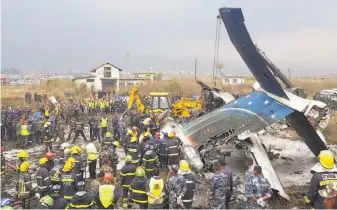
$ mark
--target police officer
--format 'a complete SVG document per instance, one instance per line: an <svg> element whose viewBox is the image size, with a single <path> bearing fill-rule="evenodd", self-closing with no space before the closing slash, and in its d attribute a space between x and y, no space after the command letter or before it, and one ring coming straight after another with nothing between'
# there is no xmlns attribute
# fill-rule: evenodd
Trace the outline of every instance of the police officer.
<svg viewBox="0 0 337 210"><path fill-rule="evenodd" d="M159 158L162 168L167 168L167 157L168 143L170 140L168 138L168 134L166 133L164 133L164 137L163 138L159 140L159 145L158 150Z"/></svg>
<svg viewBox="0 0 337 210"><path fill-rule="evenodd" d="M229 209L229 205L233 191L233 174L232 170L226 163L225 159L223 158L219 159L219 161L221 165L222 169L222 173L224 173L228 178L229 189L228 193L226 197L226 209Z"/></svg>
<svg viewBox="0 0 337 210"><path fill-rule="evenodd" d="M73 169L73 173L76 174L77 177L79 181L81 181L83 180L83 176L84 166L82 156L81 158L80 154L82 151L82 149L78 146L73 146L71 149L71 158L72 156L75 160L75 163Z"/></svg>
<svg viewBox="0 0 337 210"><path fill-rule="evenodd" d="M254 177L253 171L254 167L253 163L254 164L252 157L251 159L251 157L247 157L245 160L245 165L247 169L245 172L245 183L248 183L250 179Z"/></svg>
<svg viewBox="0 0 337 210"><path fill-rule="evenodd" d="M256 209L267 208L267 204L266 201L270 198L272 194L272 190L268 180L263 177L262 176L262 169L260 166L256 165L257 166L254 166L253 174L254 172L254 177L250 179L245 190L245 196L247 199L247 207L250 209Z"/></svg>
<svg viewBox="0 0 337 210"><path fill-rule="evenodd" d="M130 184L131 198L130 204L132 205L134 203L138 205L139 205L140 209L147 209L148 199L146 192L146 187L147 181L146 174L145 170L141 167L136 168L135 177Z"/></svg>
<svg viewBox="0 0 337 210"><path fill-rule="evenodd" d="M101 135L103 139L107 131L108 121L108 119L104 113L100 121L100 124L102 135Z"/></svg>
<svg viewBox="0 0 337 210"><path fill-rule="evenodd" d="M61 172L63 167L63 163L62 163L59 158L58 160L57 157L55 160L54 158L55 166L50 170L49 175L49 176L53 186L56 185L60 185L61 179Z"/></svg>
<svg viewBox="0 0 337 210"><path fill-rule="evenodd" d="M136 166L137 166L139 165L139 161L141 156L139 152L139 147L137 143L137 137L135 137L133 136L130 141L130 142L127 147L127 154L131 156L132 158L132 159L131 163L135 165Z"/></svg>
<svg viewBox="0 0 337 210"><path fill-rule="evenodd" d="M145 151L142 160L142 165L144 168L147 174L147 178L150 179L152 175L153 170L157 167L159 168L160 165L157 153L154 151L153 146L153 145L146 144L145 147Z"/></svg>
<svg viewBox="0 0 337 210"><path fill-rule="evenodd" d="M206 205L212 209L225 209L226 207L226 198L227 192L229 189L227 176L225 174L221 173L221 165L219 162L215 162L213 165L214 174L212 178L209 181L209 188L207 192L207 201Z"/></svg>
<svg viewBox="0 0 337 210"><path fill-rule="evenodd" d="M18 195L18 199L22 201L23 205L24 210L25 209L29 208L30 204L29 199L31 197L35 194L33 189L32 184L31 176L28 172L30 165L31 164L27 161L23 161L25 162L22 162L19 168L19 172L17 186Z"/></svg>
<svg viewBox="0 0 337 210"><path fill-rule="evenodd" d="M80 181L77 185L78 192L76 192L72 198L71 202L69 204L69 209L95 209L95 202L93 197L89 191L88 193L85 189L85 183L84 181Z"/></svg>
<svg viewBox="0 0 337 210"><path fill-rule="evenodd" d="M183 206L182 199L185 194L187 190L186 180L185 179L182 175L178 175L179 167L176 165L172 165L170 168L170 173L171 177L170 178L166 184L166 191L169 197L169 209L177 209L178 207L178 205Z"/></svg>
<svg viewBox="0 0 337 210"><path fill-rule="evenodd" d="M97 204L99 209L114 209L115 204L116 205L119 198L119 194L118 190L115 186L113 175L110 173L106 173L104 176L103 180L103 184L99 186L98 199L95 199L99 201L98 202Z"/></svg>
<svg viewBox="0 0 337 210"><path fill-rule="evenodd" d="M194 191L196 190L196 186L195 182L196 178L192 175L189 165L189 163L185 160L181 160L179 163L179 169L178 174L183 176L184 177L186 182L187 188L186 192L182 199L183 204L186 209L191 209L194 196Z"/></svg>
<svg viewBox="0 0 337 210"><path fill-rule="evenodd" d="M120 182L123 187L123 198L122 202L123 204L123 208L127 208L128 206L128 194L130 186L131 181L134 179L136 170L136 166L132 164L131 165L132 157L129 155L128 154L125 158L125 165L121 168L120 175Z"/></svg>
<svg viewBox="0 0 337 210"><path fill-rule="evenodd" d="M64 199L68 202L71 200L74 194L77 190L77 186L78 180L77 176L72 172L73 164L72 162L68 160L64 165L61 176L61 191L64 197Z"/></svg>
<svg viewBox="0 0 337 210"><path fill-rule="evenodd" d="M61 191L61 186L57 184L58 185L53 185L51 190L51 194L50 196L54 201L53 209L64 209L66 208L68 203L67 202L63 197Z"/></svg>
<svg viewBox="0 0 337 210"><path fill-rule="evenodd" d="M96 177L96 169L98 156L97 154L98 152L96 147L93 143L89 143L86 147L87 156L89 165L89 170L90 178L95 179Z"/></svg>
<svg viewBox="0 0 337 210"><path fill-rule="evenodd" d="M164 183L163 179L160 178L159 174L159 170L158 168L154 168L153 173L153 177L151 177L146 186L146 190L148 197L148 209L163 209L164 195L165 197L164 187Z"/></svg>
<svg viewBox="0 0 337 210"><path fill-rule="evenodd" d="M37 209L52 209L54 205L54 201L51 196L47 195L42 197L41 198L39 201L39 205L38 203Z"/></svg>
<svg viewBox="0 0 337 210"><path fill-rule="evenodd" d="M75 143L76 140L79 135L81 135L85 142L86 140L87 142L86 136L85 136L83 131L84 127L84 125L83 121L78 118L77 119L75 123L75 135L73 140L72 143Z"/></svg>
<svg viewBox="0 0 337 210"><path fill-rule="evenodd" d="M41 158L39 161L39 166L40 166L36 174L37 185L40 196L42 197L49 194L50 191L49 191L52 185L52 183L49 176L49 172L47 168L47 158Z"/></svg>
<svg viewBox="0 0 337 210"><path fill-rule="evenodd" d="M180 163L179 162L178 158L179 158L180 151L179 147L179 143L177 139L174 139L174 135L172 132L168 134L169 140L167 146L167 151L168 161L169 165L176 164Z"/></svg>
<svg viewBox="0 0 337 210"><path fill-rule="evenodd" d="M316 164L311 170L312 176L309 189L307 194L304 199L306 203L315 209L320 209L325 208L323 204L323 202L324 198L318 193L318 191L324 189L328 184L337 182L337 171L336 167L334 163L334 156L332 152L328 150L324 150L322 151L321 151L318 157L319 157L319 163Z"/></svg>

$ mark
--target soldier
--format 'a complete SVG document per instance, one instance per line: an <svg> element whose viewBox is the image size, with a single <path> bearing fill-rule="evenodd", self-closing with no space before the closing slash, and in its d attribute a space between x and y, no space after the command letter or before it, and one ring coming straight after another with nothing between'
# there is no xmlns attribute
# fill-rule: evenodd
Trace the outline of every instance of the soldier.
<svg viewBox="0 0 337 210"><path fill-rule="evenodd" d="M46 123L45 121L43 128L44 126L43 131L43 141L45 144L45 152L51 151L52 149L52 137L51 124L48 120Z"/></svg>
<svg viewBox="0 0 337 210"><path fill-rule="evenodd" d="M79 135L79 134L83 137L84 141L87 141L86 136L85 136L83 131L84 127L84 125L83 121L81 121L78 117L75 123L75 134L74 138L72 142L74 144L76 140Z"/></svg>
<svg viewBox="0 0 337 210"><path fill-rule="evenodd" d="M159 168L160 166L160 165L157 153L154 150L152 145L146 144L145 147L145 151L143 155L142 161L142 165L146 172L148 180L149 179L152 177L152 173L153 171L156 167Z"/></svg>
<svg viewBox="0 0 337 210"><path fill-rule="evenodd" d="M41 158L39 161L39 166L40 166L36 174L36 177L38 189L40 196L42 197L48 194L49 194L49 190L51 189L52 183L49 176L49 172L47 168L47 158Z"/></svg>
<svg viewBox="0 0 337 210"><path fill-rule="evenodd" d="M177 174L179 170L179 167L176 165L172 165L170 170L170 174L171 176L167 183L166 184L166 194L168 194L169 198L169 209L178 209L179 205L182 207L183 206L182 199L185 194L187 190L187 187L185 178L182 176Z"/></svg>
<svg viewBox="0 0 337 210"><path fill-rule="evenodd" d="M57 121L55 134L54 139L54 143L58 137L59 139L58 146L56 147L58 147L63 143L65 142L65 136L64 138L65 132L64 121L59 117Z"/></svg>
<svg viewBox="0 0 337 210"><path fill-rule="evenodd" d="M36 126L35 135L36 143L41 143L43 140L42 134L43 132L43 120L41 118L37 118L35 121L35 128Z"/></svg>
<svg viewBox="0 0 337 210"><path fill-rule="evenodd" d="M325 150L321 151L318 157L319 157L319 163L316 164L311 170L312 176L309 189L307 194L304 199L307 204L312 208L317 209L321 209L325 208L324 203L323 204L324 198L317 192L320 190L324 189L329 183L333 183L336 182L337 176L337 170L334 161L335 160L334 156L332 152L328 150Z"/></svg>
<svg viewBox="0 0 337 210"><path fill-rule="evenodd" d="M206 206L210 207L212 209L225 209L226 207L226 198L227 192L229 189L227 176L225 174L221 173L221 165L218 161L213 164L213 169L215 174L213 176L209 181L209 188L207 192L207 199Z"/></svg>
<svg viewBox="0 0 337 210"><path fill-rule="evenodd" d="M120 182L123 188L123 198L122 202L123 208L127 208L128 204L128 195L131 181L132 181L135 176L136 166L132 164L131 163L132 157L129 155L128 154L125 158L125 165L121 168L120 175Z"/></svg>
<svg viewBox="0 0 337 210"><path fill-rule="evenodd" d="M263 208L263 209L267 208L267 204L266 201L270 198L272 194L272 190L268 180L263 177L262 176L262 169L260 166L256 165L253 171L254 175L255 176L251 178L248 183L245 190L245 196L247 199L247 207L250 209L259 209Z"/></svg>
<svg viewBox="0 0 337 210"><path fill-rule="evenodd" d="M245 165L247 169L245 173L245 183L249 183L247 182L254 176L253 173L253 167L254 169L253 163L253 159L251 157L247 157L245 160Z"/></svg>
<svg viewBox="0 0 337 210"><path fill-rule="evenodd" d="M230 202L233 191L233 174L232 170L226 163L226 162L224 158L220 158L222 159L219 159L219 163L221 164L222 168L222 173L224 173L228 178L228 183L230 188L228 192L228 195L226 197L226 209L229 209L229 202Z"/></svg>
<svg viewBox="0 0 337 210"><path fill-rule="evenodd" d="M72 133L75 131L76 127L76 118L74 118L68 117L68 122L70 120L71 121L70 124L70 129L68 134L67 141L69 141Z"/></svg>
<svg viewBox="0 0 337 210"><path fill-rule="evenodd" d="M121 116L118 122L118 128L117 128L119 135L119 139L122 145L124 145L125 129L125 123L123 117L124 116Z"/></svg>

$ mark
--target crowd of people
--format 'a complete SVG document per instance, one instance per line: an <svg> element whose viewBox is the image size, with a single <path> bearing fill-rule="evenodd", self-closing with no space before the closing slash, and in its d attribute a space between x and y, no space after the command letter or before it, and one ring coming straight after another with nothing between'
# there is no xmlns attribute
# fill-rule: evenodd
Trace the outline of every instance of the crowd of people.
<svg viewBox="0 0 337 210"><path fill-rule="evenodd" d="M193 208L194 194L198 184L202 184L190 168L188 161L182 159L181 148L184 144L174 131L167 133L161 133L155 114L141 119L136 117L131 122L130 128L126 126L122 116L114 112L107 100L103 99L81 100L69 99L63 102L41 107L34 114L29 107L2 110L1 139L4 140L6 135L8 141L15 141L17 147L23 150L17 154L18 158L16 180L17 197L23 208L54 209L84 209L91 208L110 209L117 208L120 203L123 208L159 209L166 208L170 209ZM222 158L213 163L212 169L214 173L207 183L207 192L203 207L215 209L229 209L231 205L231 197L233 193L233 172ZM322 198L328 185L330 190L337 179L337 174L333 154L329 151L323 151L320 156L320 161L313 171L315 171L309 192L305 200L309 205L318 208L323 206L329 199ZM245 176L245 200L247 208L252 209L267 208L267 203L273 194L270 184L262 175L262 167L253 164L253 159L247 157L245 162L247 169ZM45 143L44 154L38 161L39 167L35 174L35 180L32 179L30 168L29 153L23 149L34 143ZM10 209L14 202L10 199L1 199L2 208ZM6 173L6 161L1 149L1 174ZM80 135L87 144L82 148L77 140ZM125 163L118 172L117 165L122 159ZM38 199L38 206L32 206L31 200ZM85 124L89 129L89 135L86 135ZM33 180L38 185L33 189ZM66 131L69 126L69 131L66 138Z"/></svg>

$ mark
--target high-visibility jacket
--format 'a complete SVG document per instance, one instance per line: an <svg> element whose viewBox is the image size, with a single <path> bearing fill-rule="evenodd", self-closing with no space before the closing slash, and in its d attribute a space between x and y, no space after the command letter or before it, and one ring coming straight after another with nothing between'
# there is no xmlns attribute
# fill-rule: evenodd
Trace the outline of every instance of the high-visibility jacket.
<svg viewBox="0 0 337 210"><path fill-rule="evenodd" d="M107 109L110 105L108 101L105 102L105 106Z"/></svg>
<svg viewBox="0 0 337 210"><path fill-rule="evenodd" d="M45 116L49 116L49 108L45 108Z"/></svg>
<svg viewBox="0 0 337 210"><path fill-rule="evenodd" d="M100 108L103 109L105 108L105 102L103 101L101 102L100 103Z"/></svg>
<svg viewBox="0 0 337 210"><path fill-rule="evenodd" d="M100 126L103 128L107 127L108 119L106 118L101 118L101 121Z"/></svg>
<svg viewBox="0 0 337 210"><path fill-rule="evenodd" d="M101 185L99 188L99 199L101 203L104 208L108 208L109 206L113 205L114 198L114 194L115 186L113 185L108 185L104 184L106 185Z"/></svg>
<svg viewBox="0 0 337 210"><path fill-rule="evenodd" d="M90 152L88 152L88 159L89 161L96 160L97 160L98 157L97 154Z"/></svg>
<svg viewBox="0 0 337 210"><path fill-rule="evenodd" d="M89 106L88 104L89 108L94 108L94 103L93 102L89 102Z"/></svg>
<svg viewBox="0 0 337 210"><path fill-rule="evenodd" d="M164 183L163 179L157 178L153 178L153 176L150 180L149 185L150 194L155 197L159 197L162 193L164 188ZM148 203L150 204L154 204L155 199L149 196L148 197ZM159 204L163 203L163 198L161 198L157 204Z"/></svg>
<svg viewBox="0 0 337 210"><path fill-rule="evenodd" d="M29 131L28 130L28 126L27 125L23 125L21 126L20 135L22 136L26 136L30 135Z"/></svg>

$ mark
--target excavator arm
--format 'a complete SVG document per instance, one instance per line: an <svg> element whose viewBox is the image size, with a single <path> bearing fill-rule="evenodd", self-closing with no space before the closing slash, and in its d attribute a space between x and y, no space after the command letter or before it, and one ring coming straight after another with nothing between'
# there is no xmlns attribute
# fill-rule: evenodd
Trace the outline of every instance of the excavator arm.
<svg viewBox="0 0 337 210"><path fill-rule="evenodd" d="M136 103L136 106L139 113L144 113L145 109L145 105L142 102L137 92L138 92L138 89L135 85L130 92L128 103L128 110L130 110L131 109L133 104Z"/></svg>

